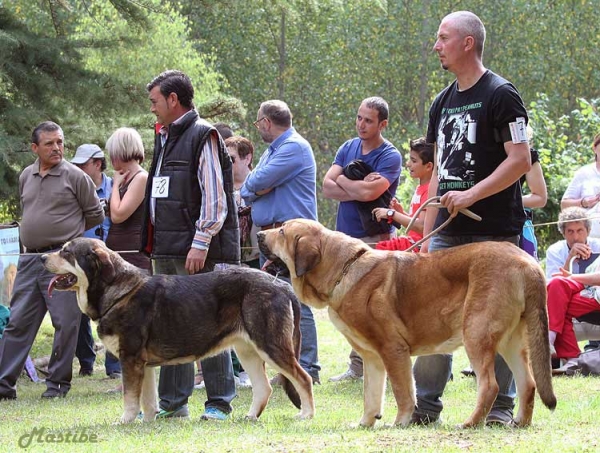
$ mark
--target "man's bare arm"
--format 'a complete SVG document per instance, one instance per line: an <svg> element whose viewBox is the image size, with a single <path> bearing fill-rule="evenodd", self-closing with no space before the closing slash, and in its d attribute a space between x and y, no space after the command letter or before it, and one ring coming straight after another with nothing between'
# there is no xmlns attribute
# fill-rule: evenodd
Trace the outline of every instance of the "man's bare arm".
<svg viewBox="0 0 600 453"><path fill-rule="evenodd" d="M337 180L343 172L343 168L337 164L333 164L326 174L324 178L323 185L323 195L327 198L336 200L341 201L351 201L353 200L347 192L341 187L337 184Z"/></svg>
<svg viewBox="0 0 600 453"><path fill-rule="evenodd" d="M375 200L379 197L389 188L390 184L388 180L384 177L370 178L362 180L351 180L341 174L336 181L339 186L354 200L359 201L366 202Z"/></svg>

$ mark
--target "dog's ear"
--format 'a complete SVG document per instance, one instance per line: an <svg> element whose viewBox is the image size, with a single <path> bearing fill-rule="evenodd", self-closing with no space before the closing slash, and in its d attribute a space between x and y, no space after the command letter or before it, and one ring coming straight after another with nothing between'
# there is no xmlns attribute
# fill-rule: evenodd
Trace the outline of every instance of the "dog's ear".
<svg viewBox="0 0 600 453"><path fill-rule="evenodd" d="M301 277L319 264L321 260L320 241L316 237L305 236L297 239L295 243L294 256L294 260L295 270L297 277Z"/></svg>
<svg viewBox="0 0 600 453"><path fill-rule="evenodd" d="M101 277L104 282L110 283L115 279L116 272L109 253L107 250L101 247L94 247L93 251L100 261L101 265Z"/></svg>

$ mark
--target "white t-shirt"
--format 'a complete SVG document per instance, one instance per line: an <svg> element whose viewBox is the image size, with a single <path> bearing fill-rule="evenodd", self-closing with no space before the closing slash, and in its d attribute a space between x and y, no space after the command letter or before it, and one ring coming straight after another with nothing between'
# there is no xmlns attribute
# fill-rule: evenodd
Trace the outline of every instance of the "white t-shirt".
<svg viewBox="0 0 600 453"><path fill-rule="evenodd" d="M552 278L552 274L558 272L560 267L564 266L569 253L569 249L566 240L561 240L549 246L546 253L546 278L548 279ZM589 237L587 242L593 253L600 253L600 239Z"/></svg>
<svg viewBox="0 0 600 453"><path fill-rule="evenodd" d="M596 167L595 163L584 166L576 171L574 176L563 196L563 200L568 199L580 199L584 197L591 197L600 193L600 173ZM587 210L589 216L592 222L592 226L589 237L593 237L600 238L600 203L597 203L595 206Z"/></svg>

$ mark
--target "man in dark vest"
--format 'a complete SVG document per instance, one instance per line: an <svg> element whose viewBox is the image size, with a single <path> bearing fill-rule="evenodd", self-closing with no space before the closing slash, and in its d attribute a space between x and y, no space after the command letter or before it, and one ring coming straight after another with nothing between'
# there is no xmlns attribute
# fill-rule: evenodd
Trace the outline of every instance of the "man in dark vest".
<svg viewBox="0 0 600 453"><path fill-rule="evenodd" d="M151 255L154 274L172 274L183 275L213 271L217 266L238 265L240 260L238 219L233 194L232 164L220 135L212 125L200 118L193 104L194 91L190 78L180 71L169 70L162 73L147 85L152 112L161 126L155 138L154 155L146 189L144 222L142 230L142 249ZM236 395L230 351L201 361L208 397L202 419L225 420L232 409L230 402ZM194 379L194 362L187 364L161 367L159 384L160 410L156 418L189 417L188 398L193 393Z"/></svg>

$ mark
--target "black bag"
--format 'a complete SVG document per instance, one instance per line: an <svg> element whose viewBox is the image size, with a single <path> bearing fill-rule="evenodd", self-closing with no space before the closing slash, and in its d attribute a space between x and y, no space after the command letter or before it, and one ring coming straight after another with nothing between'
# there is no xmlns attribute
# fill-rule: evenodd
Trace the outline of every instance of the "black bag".
<svg viewBox="0 0 600 453"><path fill-rule="evenodd" d="M366 236L374 236L380 234L390 233L390 226L386 220L377 221L372 213L373 209L380 207L389 208L392 196L387 190L380 197L375 200L368 202L363 202L357 201L359 208L360 221L363 228L366 232ZM374 171L367 163L359 159L356 159L346 165L343 169L344 176L351 180L361 180Z"/></svg>
<svg viewBox="0 0 600 453"><path fill-rule="evenodd" d="M580 354L578 360L578 365L580 369L581 374L585 376L600 376L600 348L598 348L593 350L587 351Z"/></svg>

